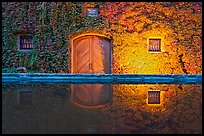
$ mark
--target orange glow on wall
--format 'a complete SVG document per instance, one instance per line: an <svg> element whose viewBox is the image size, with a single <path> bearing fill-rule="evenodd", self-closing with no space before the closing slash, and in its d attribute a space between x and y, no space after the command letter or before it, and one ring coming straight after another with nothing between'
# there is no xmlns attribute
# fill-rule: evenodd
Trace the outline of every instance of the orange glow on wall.
<svg viewBox="0 0 204 136"><path fill-rule="evenodd" d="M201 48L203 44L198 42L202 40L200 36L202 35L201 28L202 21L201 18L201 10L194 9L193 3L171 3L174 5L169 8L167 3L145 3L141 2L133 3L120 2L118 3L106 3L101 9L100 16L105 17L111 33L113 38L113 72L121 74L202 74L202 62L200 57L202 56ZM148 52L148 38L161 38L161 52ZM192 39L193 36L196 40L194 42ZM186 6L189 8L184 8L181 6ZM121 12L122 8L125 12ZM179 11L177 7L180 7ZM195 37L196 34L199 37Z"/></svg>
<svg viewBox="0 0 204 136"><path fill-rule="evenodd" d="M121 107L121 106L126 109L130 109L134 110L139 109L144 110L150 112L160 112L164 113L169 114L174 110L174 108L178 107L182 108L183 107L189 103L193 103L197 108L198 104L199 104L203 103L196 100L201 99L197 97L202 97L202 95L197 95L202 93L202 85L186 85L166 84L162 84L158 85L152 84L137 84L139 85L131 84L119 84L117 85L113 85L113 95L115 95L119 98L112 101L113 105L111 106L118 107L116 106ZM148 104L148 91L151 90L160 90L160 104ZM117 102L119 100L121 99L126 100L121 102L119 106ZM175 102L179 100L179 103Z"/></svg>

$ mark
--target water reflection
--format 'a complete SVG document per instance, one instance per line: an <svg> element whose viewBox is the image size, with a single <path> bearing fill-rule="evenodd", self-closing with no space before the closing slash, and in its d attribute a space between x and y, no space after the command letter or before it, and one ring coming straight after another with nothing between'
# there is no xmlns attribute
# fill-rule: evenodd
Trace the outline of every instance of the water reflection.
<svg viewBox="0 0 204 136"><path fill-rule="evenodd" d="M160 91L158 90L152 90L148 91L148 104L160 104Z"/></svg>
<svg viewBox="0 0 204 136"><path fill-rule="evenodd" d="M33 93L31 89L29 88L23 88L18 90L17 91L17 96L16 94L17 98L17 104L20 105L32 105L33 101L33 97L32 99L33 95Z"/></svg>
<svg viewBox="0 0 204 136"><path fill-rule="evenodd" d="M71 87L71 101L75 104L81 107L86 108L95 108L103 106L109 103L112 99L112 95L113 91L112 90L112 85L108 84L72 84Z"/></svg>
<svg viewBox="0 0 204 136"><path fill-rule="evenodd" d="M30 134L40 133L55 134L92 133L107 134L105 133L116 134L173 134L177 133L184 134L202 134L202 84L198 85L158 84L116 84L112 85L104 84L64 84L20 85L9 84L9 85L2 85L2 133L11 133L15 134L24 133Z"/></svg>

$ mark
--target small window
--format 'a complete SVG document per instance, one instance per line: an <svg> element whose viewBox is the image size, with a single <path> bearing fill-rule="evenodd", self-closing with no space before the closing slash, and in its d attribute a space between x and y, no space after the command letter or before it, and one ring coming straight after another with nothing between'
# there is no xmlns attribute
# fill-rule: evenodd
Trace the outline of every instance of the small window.
<svg viewBox="0 0 204 136"><path fill-rule="evenodd" d="M28 35L24 36L20 36L20 49L33 49L32 38L32 36L26 36Z"/></svg>
<svg viewBox="0 0 204 136"><path fill-rule="evenodd" d="M151 52L161 52L161 38L149 38L148 41L148 51Z"/></svg>
<svg viewBox="0 0 204 136"><path fill-rule="evenodd" d="M98 8L87 8L87 16L95 17L98 16Z"/></svg>
<svg viewBox="0 0 204 136"><path fill-rule="evenodd" d="M148 91L148 104L160 104L160 91L156 90L150 90L152 91Z"/></svg>
<svg viewBox="0 0 204 136"><path fill-rule="evenodd" d="M31 51L33 48L33 39L32 35L28 34L18 34L18 38L17 43L19 52L20 51Z"/></svg>

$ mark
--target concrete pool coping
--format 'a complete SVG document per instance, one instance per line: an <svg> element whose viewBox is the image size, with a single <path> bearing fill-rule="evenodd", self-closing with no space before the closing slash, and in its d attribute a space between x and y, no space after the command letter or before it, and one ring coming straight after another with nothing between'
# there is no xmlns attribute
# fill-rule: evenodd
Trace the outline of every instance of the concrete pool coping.
<svg viewBox="0 0 204 136"><path fill-rule="evenodd" d="M2 83L15 83L19 84L40 83L101 83L120 84L202 84L202 74L78 74L58 73L2 73Z"/></svg>

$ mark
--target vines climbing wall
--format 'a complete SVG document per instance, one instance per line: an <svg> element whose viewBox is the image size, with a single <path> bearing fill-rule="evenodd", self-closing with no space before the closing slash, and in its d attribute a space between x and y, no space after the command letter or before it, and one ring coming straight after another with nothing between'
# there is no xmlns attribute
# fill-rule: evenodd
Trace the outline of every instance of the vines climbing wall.
<svg viewBox="0 0 204 136"><path fill-rule="evenodd" d="M38 72L61 73L65 73L70 72L70 38L83 33L94 32L103 34L107 36L111 37L113 45L113 73L122 73L169 74L202 74L202 3L196 2L123 2L94 2L87 3L80 2L7 2L2 2L2 68L13 68L21 66L25 66ZM28 32L33 34L34 44L34 48L32 52L21 52L17 51L17 33ZM150 37L161 37L162 43L162 53L149 53L147 49L147 39ZM96 6L99 7L99 17L86 17L86 7Z"/></svg>

